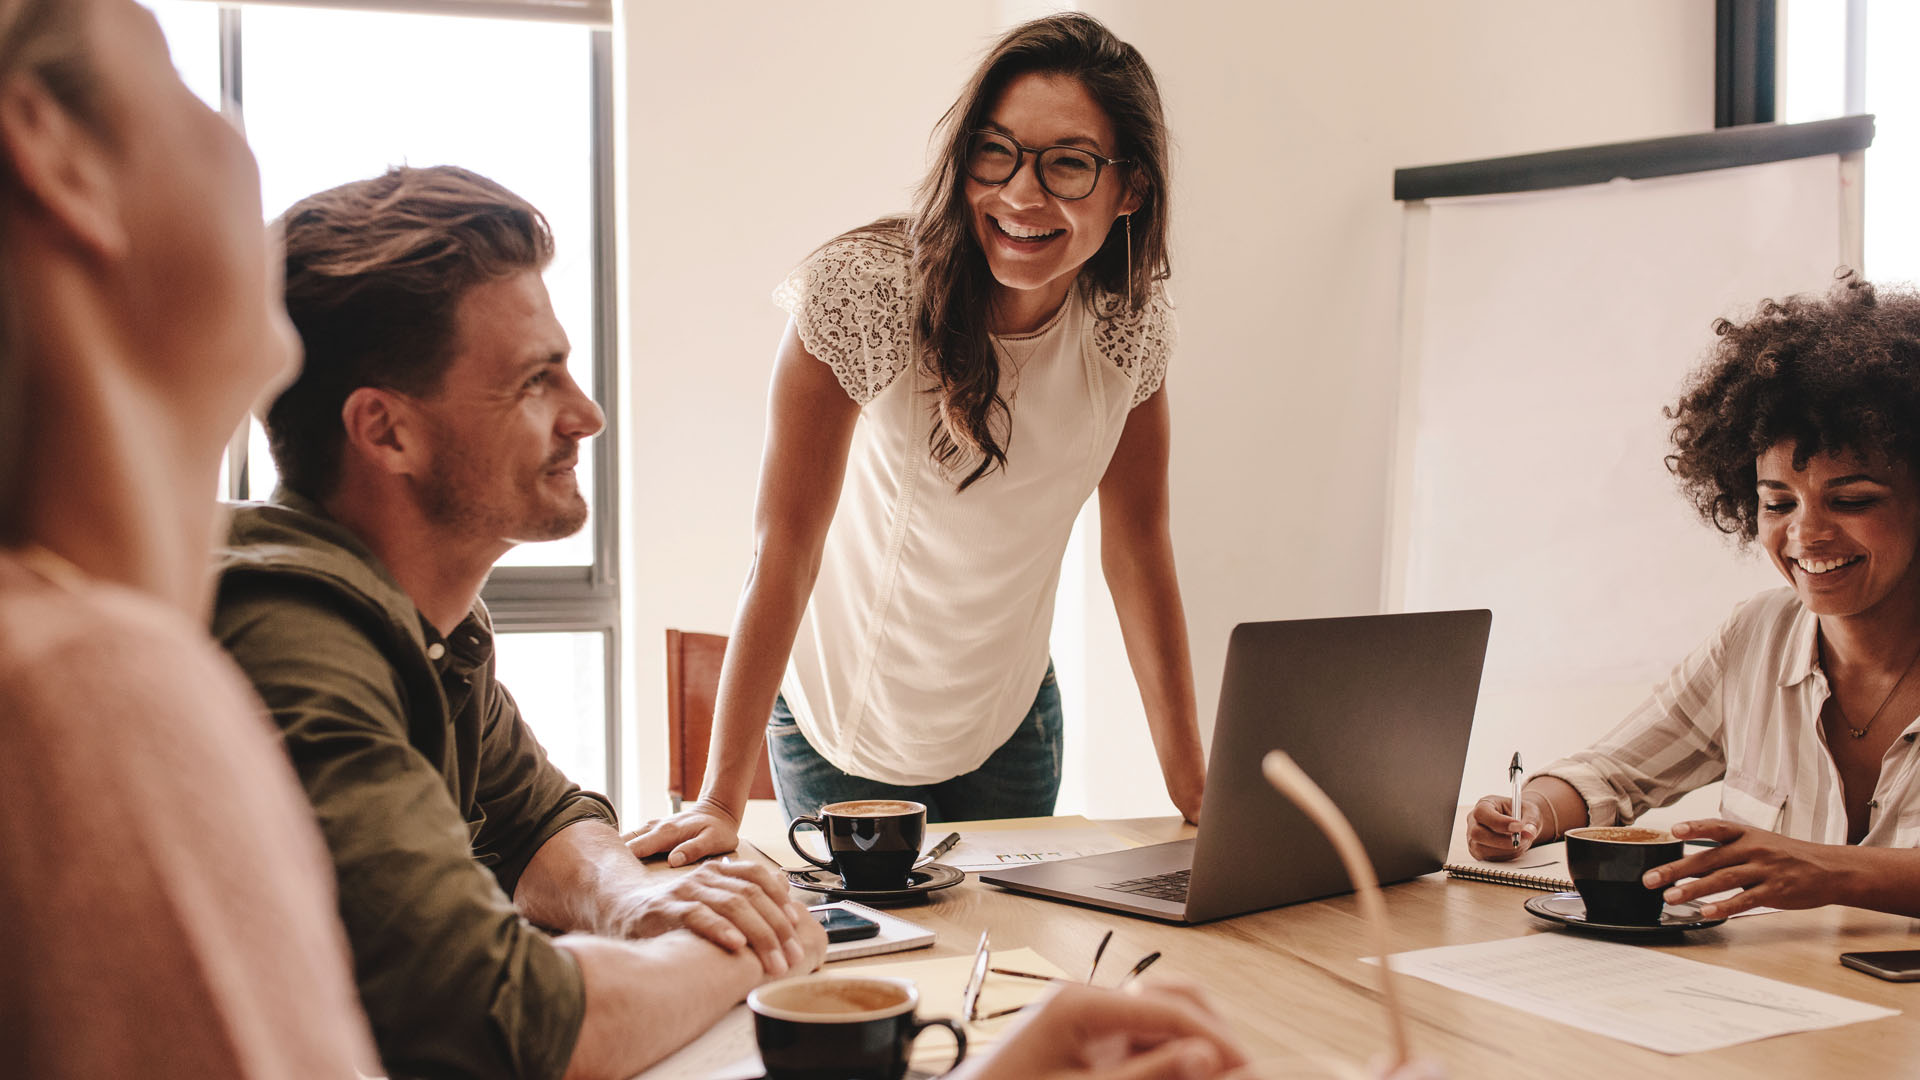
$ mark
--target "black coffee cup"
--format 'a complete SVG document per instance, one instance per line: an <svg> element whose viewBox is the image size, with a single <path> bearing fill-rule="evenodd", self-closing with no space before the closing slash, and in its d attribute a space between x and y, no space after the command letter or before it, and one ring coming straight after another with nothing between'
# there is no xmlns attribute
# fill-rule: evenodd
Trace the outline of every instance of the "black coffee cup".
<svg viewBox="0 0 1920 1080"><path fill-rule="evenodd" d="M1661 889L1648 889L1642 882L1646 871L1682 858L1684 843L1665 830L1633 826L1575 828L1566 834L1566 852L1570 875L1584 903L1588 923L1647 926L1660 924L1664 905Z"/></svg>
<svg viewBox="0 0 1920 1080"><path fill-rule="evenodd" d="M860 800L835 803L822 807L817 817L800 816L789 824L789 840L795 851L808 862L839 874L847 890L866 891L904 889L912 866L919 856L925 828L926 806L906 800ZM830 860L820 860L801 847L795 831L803 824L812 824L826 837Z"/></svg>
<svg viewBox="0 0 1920 1080"><path fill-rule="evenodd" d="M902 979L816 974L783 979L752 990L747 1002L754 1016L755 1036L768 1080L900 1080L907 1072L913 1041L926 1027L946 1027L957 1042L953 1065L964 1059L967 1039L959 1023L945 1018L917 1020L918 993L913 983Z"/></svg>

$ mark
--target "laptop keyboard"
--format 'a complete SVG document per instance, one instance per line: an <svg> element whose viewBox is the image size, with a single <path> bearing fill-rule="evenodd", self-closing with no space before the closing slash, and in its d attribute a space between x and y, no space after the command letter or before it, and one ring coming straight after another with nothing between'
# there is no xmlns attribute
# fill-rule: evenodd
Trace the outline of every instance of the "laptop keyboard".
<svg viewBox="0 0 1920 1080"><path fill-rule="evenodd" d="M1140 895L1175 903L1185 903L1188 895L1191 868L1184 868L1170 873L1104 884L1101 888Z"/></svg>

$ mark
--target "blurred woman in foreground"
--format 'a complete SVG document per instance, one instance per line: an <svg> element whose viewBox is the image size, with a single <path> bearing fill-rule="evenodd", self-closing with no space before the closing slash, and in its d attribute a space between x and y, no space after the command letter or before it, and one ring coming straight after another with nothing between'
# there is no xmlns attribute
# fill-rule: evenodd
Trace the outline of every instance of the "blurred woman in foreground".
<svg viewBox="0 0 1920 1080"><path fill-rule="evenodd" d="M204 631L221 450L253 398L297 360L270 266L254 161L238 134L180 84L155 20L132 0L0 0L0 787L8 801L0 820L0 972L0 1076L347 1077L375 1061L334 911L332 875L306 804L251 692Z"/></svg>

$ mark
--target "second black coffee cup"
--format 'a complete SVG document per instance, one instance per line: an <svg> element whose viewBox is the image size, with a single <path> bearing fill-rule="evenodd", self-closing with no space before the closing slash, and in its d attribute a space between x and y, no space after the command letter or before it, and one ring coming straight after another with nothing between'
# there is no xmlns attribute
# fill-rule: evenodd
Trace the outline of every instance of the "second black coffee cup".
<svg viewBox="0 0 1920 1080"><path fill-rule="evenodd" d="M846 889L862 891L896 890L907 886L909 873L921 850L927 809L920 803L903 800L854 800L823 806L817 816L800 816L789 824L789 841L797 853L809 862L839 874ZM803 824L814 825L826 838L830 858L822 861L800 846L796 830Z"/></svg>
<svg viewBox="0 0 1920 1080"><path fill-rule="evenodd" d="M1570 876L1585 903L1587 921L1600 924L1651 926L1660 924L1664 907L1661 889L1648 889L1641 880L1647 871L1683 857L1684 844L1667 831L1643 827L1579 827L1566 833L1566 852Z"/></svg>

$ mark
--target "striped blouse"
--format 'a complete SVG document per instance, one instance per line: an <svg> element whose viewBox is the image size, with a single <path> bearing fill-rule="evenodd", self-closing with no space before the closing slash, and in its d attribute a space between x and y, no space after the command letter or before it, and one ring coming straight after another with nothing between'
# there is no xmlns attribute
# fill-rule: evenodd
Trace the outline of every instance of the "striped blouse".
<svg viewBox="0 0 1920 1080"><path fill-rule="evenodd" d="M1570 782L1587 802L1592 825L1626 822L1708 783L1724 779L1720 815L1729 820L1811 842L1845 845L1848 828L1840 776L1828 751L1819 716L1831 690L1818 662L1816 617L1804 609L1790 588L1762 593L1741 605L1712 638L1686 658L1638 709L1594 746L1556 762L1540 772ZM1908 848L1920 845L1920 797L1915 790L1920 768L1920 718L1911 718L1883 757L1863 845Z"/></svg>

